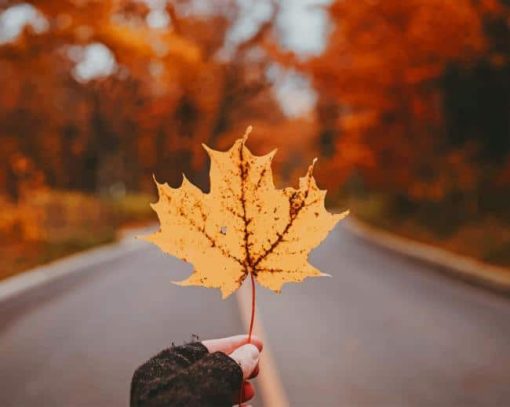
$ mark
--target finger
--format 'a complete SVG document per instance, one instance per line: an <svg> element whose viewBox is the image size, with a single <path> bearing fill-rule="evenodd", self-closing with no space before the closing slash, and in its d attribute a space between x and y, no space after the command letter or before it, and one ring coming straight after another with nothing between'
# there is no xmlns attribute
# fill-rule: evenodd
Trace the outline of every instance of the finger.
<svg viewBox="0 0 510 407"><path fill-rule="evenodd" d="M248 335L237 335L233 336L224 338L207 340L203 341L202 343L208 350L211 353L218 351L228 354L232 353L236 349L245 344L250 343L254 344L261 352L263 348L263 343L258 337L254 336L251 337L251 342L248 342Z"/></svg>
<svg viewBox="0 0 510 407"><path fill-rule="evenodd" d="M241 402L243 403L250 400L254 397L255 393L255 392L254 388L252 384L248 382L244 382L243 385L243 390L242 397L243 395ZM233 398L233 402L236 404L239 403L240 399L240 395L239 391L237 391Z"/></svg>
<svg viewBox="0 0 510 407"><path fill-rule="evenodd" d="M243 387L243 395L242 402L245 402L250 400L254 397L255 393L255 392L254 388L252 384L248 382L244 382Z"/></svg>
<svg viewBox="0 0 510 407"><path fill-rule="evenodd" d="M252 379L257 377L259 373L259 364L257 364L257 365L253 371L250 375L248 379Z"/></svg>
<svg viewBox="0 0 510 407"><path fill-rule="evenodd" d="M245 344L237 349L229 355L232 359L238 363L242 370L243 374L243 379L247 380L254 371L257 366L259 359L260 353L257 347L252 344Z"/></svg>

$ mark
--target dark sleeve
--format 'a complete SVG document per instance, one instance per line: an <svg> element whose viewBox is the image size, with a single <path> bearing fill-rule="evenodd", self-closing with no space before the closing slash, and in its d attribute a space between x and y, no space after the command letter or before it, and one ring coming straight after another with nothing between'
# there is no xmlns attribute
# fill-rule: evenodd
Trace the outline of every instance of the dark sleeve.
<svg viewBox="0 0 510 407"><path fill-rule="evenodd" d="M232 406L232 398L234 393L240 389L242 382L242 371L236 362L225 354L220 352L209 354L206 347L197 342L181 346L173 347L163 351L138 368L134 374L131 385L131 407L139 407L196 406L213 407Z"/></svg>

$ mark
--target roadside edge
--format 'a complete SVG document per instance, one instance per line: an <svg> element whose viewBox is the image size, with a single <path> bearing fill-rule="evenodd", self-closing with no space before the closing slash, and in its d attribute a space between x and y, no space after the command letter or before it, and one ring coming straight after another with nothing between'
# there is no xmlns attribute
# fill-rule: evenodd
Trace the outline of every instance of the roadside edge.
<svg viewBox="0 0 510 407"><path fill-rule="evenodd" d="M423 262L437 267L447 273L463 280L506 294L510 294L510 271L504 268L488 264L467 256L454 253L444 249L420 242L385 231L370 225L358 219L351 215L344 224L347 229L355 235L363 239L386 249L393 251L410 258L419 260Z"/></svg>
<svg viewBox="0 0 510 407"><path fill-rule="evenodd" d="M108 261L140 249L142 246L135 240L135 236L147 233L153 229L152 226L132 230L125 234L116 242L79 252L48 263L5 279L0 282L0 304L5 301L36 287L67 275L75 273L94 266L103 262Z"/></svg>

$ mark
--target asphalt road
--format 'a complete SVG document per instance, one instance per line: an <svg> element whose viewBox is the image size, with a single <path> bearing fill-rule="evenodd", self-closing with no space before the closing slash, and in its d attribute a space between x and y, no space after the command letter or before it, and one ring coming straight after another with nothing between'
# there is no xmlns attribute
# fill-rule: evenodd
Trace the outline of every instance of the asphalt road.
<svg viewBox="0 0 510 407"><path fill-rule="evenodd" d="M372 246L340 227L312 254L312 262L334 278L310 279L299 285L288 285L279 296L259 288L257 301L261 320L291 406L510 406L510 299L447 277L425 266ZM183 278L191 268L140 241L140 249L39 287L0 304L0 406L127 406L131 374L140 363L172 342L180 343L197 334L204 338L228 335L243 332L235 297L222 301L216 290L176 287L168 282Z"/></svg>

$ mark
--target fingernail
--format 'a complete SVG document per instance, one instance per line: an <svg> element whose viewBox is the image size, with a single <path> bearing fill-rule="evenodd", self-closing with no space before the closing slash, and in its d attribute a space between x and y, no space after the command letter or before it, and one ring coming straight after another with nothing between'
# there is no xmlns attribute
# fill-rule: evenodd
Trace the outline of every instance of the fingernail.
<svg viewBox="0 0 510 407"><path fill-rule="evenodd" d="M244 350L250 358L254 360L257 359L258 359L260 353L258 349L255 345L251 344L245 344L247 345L243 345Z"/></svg>

